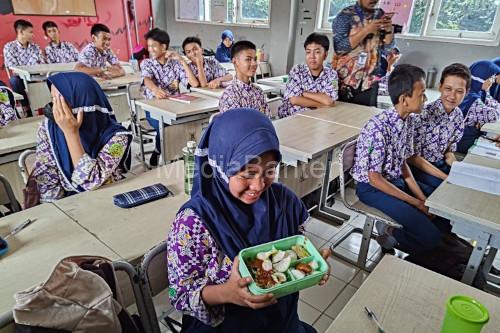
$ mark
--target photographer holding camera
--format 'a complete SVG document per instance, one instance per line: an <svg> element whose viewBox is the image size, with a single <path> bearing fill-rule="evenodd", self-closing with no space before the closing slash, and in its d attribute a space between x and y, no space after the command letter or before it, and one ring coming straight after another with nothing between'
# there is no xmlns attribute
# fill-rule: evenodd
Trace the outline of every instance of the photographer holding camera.
<svg viewBox="0 0 500 333"><path fill-rule="evenodd" d="M385 13L382 9L376 8L379 0L358 0L356 4L346 7L338 13L332 24L334 51L335 51L331 66L337 71L339 78L339 100L369 106L377 106L378 84L378 78L380 63L380 52L394 47L394 27L399 30L400 26L392 25L392 17L394 13Z"/></svg>

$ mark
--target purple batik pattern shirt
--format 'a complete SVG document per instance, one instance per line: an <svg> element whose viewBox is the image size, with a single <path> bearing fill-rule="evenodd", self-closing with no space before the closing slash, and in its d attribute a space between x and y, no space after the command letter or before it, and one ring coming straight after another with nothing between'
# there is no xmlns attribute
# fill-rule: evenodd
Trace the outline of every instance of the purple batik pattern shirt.
<svg viewBox="0 0 500 333"><path fill-rule="evenodd" d="M57 162L49 140L47 125L47 121L44 121L39 128L37 140L36 157L33 172L41 197L41 202L51 202L64 197L66 191L74 191L74 188L79 186L86 190L94 190L105 184L123 179L121 168L118 167L122 158L128 147L128 136L125 134L117 134L110 139L106 145L102 148L97 157L93 159L86 153L81 157L73 172L71 179L67 180L59 170L57 166Z"/></svg>
<svg viewBox="0 0 500 333"><path fill-rule="evenodd" d="M40 47L36 44L30 42L27 47L23 47L19 41L15 40L5 44L3 51L4 59L4 63L6 67L19 66L27 66L41 64L45 63Z"/></svg>
<svg viewBox="0 0 500 333"><path fill-rule="evenodd" d="M415 141L417 153L430 162L436 162L444 159L445 152L455 152L457 148L457 144L463 136L464 128L464 121L462 111L457 107L449 113L446 112L442 103L441 98L426 105L422 113L415 116L416 122L416 136Z"/></svg>
<svg viewBox="0 0 500 333"><path fill-rule="evenodd" d="M232 259L225 255L218 246L201 219L192 209L188 208L178 213L167 238L168 254L168 267L169 295L171 303L176 309L199 320L207 325L216 326L224 320L224 305L210 306L203 301L201 294L202 289L208 285L223 284L229 279L232 266ZM305 221L299 225L299 231L303 234Z"/></svg>
<svg viewBox="0 0 500 333"><path fill-rule="evenodd" d="M16 112L10 105L6 104L0 102L0 127L6 126L6 125L15 120L17 120L17 116Z"/></svg>
<svg viewBox="0 0 500 333"><path fill-rule="evenodd" d="M475 126L478 124L482 126L487 123L495 122L500 120L500 105L498 101L497 101L488 94L484 103L479 97L470 107L465 118L465 126Z"/></svg>
<svg viewBox="0 0 500 333"><path fill-rule="evenodd" d="M97 48L94 43L90 43L81 50L78 57L78 63L79 63L91 68L103 68L107 67L107 64L114 65L119 64L119 60L113 53L110 48L104 51L105 52L100 52Z"/></svg>
<svg viewBox="0 0 500 333"><path fill-rule="evenodd" d="M226 69L213 57L204 58L203 66L207 82L210 82L214 80L225 76L227 73ZM199 79L199 75L198 68L192 61L189 66L195 76Z"/></svg>
<svg viewBox="0 0 500 333"><path fill-rule="evenodd" d="M188 81L187 76L181 64L178 60L172 59L167 60L163 66L157 59L147 59L141 62L141 74L142 78L150 78L154 83L156 85L170 95L173 95L179 93L179 83L180 83L187 87ZM144 96L148 99L152 99L156 97L151 90L144 86Z"/></svg>
<svg viewBox="0 0 500 333"><path fill-rule="evenodd" d="M327 95L334 101L338 99L338 77L336 71L329 67L324 67L318 78L314 79L307 64L298 64L292 68L288 76L288 80L284 94L283 104L279 107L278 112L279 117L282 118L286 117L298 112L307 110L307 108L297 105L293 105L290 101L290 97L298 97L302 96L304 92L317 93L322 93Z"/></svg>
<svg viewBox="0 0 500 333"><path fill-rule="evenodd" d="M232 83L224 91L219 100L219 110L221 113L236 108L251 108L259 111L265 114L269 117L271 116L270 109L268 105L264 94L261 88L255 85L246 83L236 78L234 78Z"/></svg>
<svg viewBox="0 0 500 333"><path fill-rule="evenodd" d="M78 62L79 54L77 50L72 44L68 42L63 41L58 45L52 42L45 48L45 52L48 63L65 63Z"/></svg>
<svg viewBox="0 0 500 333"><path fill-rule="evenodd" d="M369 183L368 172L378 172L385 178L390 181L401 177L402 173L402 167L406 159L415 154L414 138L415 124L415 115L409 115L406 119L402 119L395 108L390 108L377 115L370 119L362 129L357 141L354 163L351 173L354 179L359 182Z"/></svg>

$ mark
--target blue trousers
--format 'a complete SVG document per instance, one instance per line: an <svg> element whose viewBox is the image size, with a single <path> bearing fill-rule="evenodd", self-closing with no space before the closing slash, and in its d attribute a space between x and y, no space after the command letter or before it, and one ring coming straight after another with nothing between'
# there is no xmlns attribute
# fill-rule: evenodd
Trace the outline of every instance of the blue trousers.
<svg viewBox="0 0 500 333"><path fill-rule="evenodd" d="M145 112L146 119L151 126L156 130L155 143L155 153L160 154L161 152L160 132L160 126L159 121L151 117L150 112L145 111L147 112Z"/></svg>
<svg viewBox="0 0 500 333"><path fill-rule="evenodd" d="M13 91L22 95L24 99L20 101L21 105L24 107L30 107L29 102L24 83L22 79L18 76L16 75L12 75L9 81L11 87Z"/></svg>
<svg viewBox="0 0 500 333"><path fill-rule="evenodd" d="M358 183L356 191L359 198L362 202L383 212L390 217L403 226L403 228L393 230L393 235L399 243L402 250L410 254L415 254L435 248L439 243L441 239L441 233L451 231L451 227L448 220L437 217L432 221L426 215L416 208L405 202L383 192L370 185L369 183ZM402 178L400 178L390 182L403 191L413 196L410 190ZM424 193L428 196L433 191L432 187L416 181Z"/></svg>
<svg viewBox="0 0 500 333"><path fill-rule="evenodd" d="M420 182L425 184L435 189L441 184L443 180L434 176L430 175L419 169L415 167L411 167L412 172L415 179ZM433 163L432 164L437 168L448 175L451 169L451 168L444 160L440 160Z"/></svg>

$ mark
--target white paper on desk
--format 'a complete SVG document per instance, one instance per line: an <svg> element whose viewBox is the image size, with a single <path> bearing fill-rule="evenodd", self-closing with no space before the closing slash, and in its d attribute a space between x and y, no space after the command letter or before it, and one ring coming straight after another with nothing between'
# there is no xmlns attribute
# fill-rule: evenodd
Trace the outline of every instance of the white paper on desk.
<svg viewBox="0 0 500 333"><path fill-rule="evenodd" d="M500 160L500 150L496 151L486 148L479 146L473 146L469 151L469 153L481 156L498 160Z"/></svg>
<svg viewBox="0 0 500 333"><path fill-rule="evenodd" d="M450 183L472 189L497 195L500 195L500 169L496 169L468 163L464 162L454 162L447 180Z"/></svg>

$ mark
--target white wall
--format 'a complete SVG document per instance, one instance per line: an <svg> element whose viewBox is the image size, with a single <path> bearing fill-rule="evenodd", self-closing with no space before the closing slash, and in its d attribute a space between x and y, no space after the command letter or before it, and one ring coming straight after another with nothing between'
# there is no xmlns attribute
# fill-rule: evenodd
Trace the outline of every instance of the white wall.
<svg viewBox="0 0 500 333"><path fill-rule="evenodd" d="M271 0L271 29L265 29L238 27L230 27L237 40L247 39L253 41L259 48L263 45L272 66L273 74L280 75L287 72L293 64L299 63L304 61L303 43L308 34L314 31L318 0ZM489 59L500 56L500 47L492 47L463 44L413 40L397 38L397 44L403 54L401 62L411 63L421 67L425 70L431 66L435 66L439 72L447 65L453 62L461 62L468 65L479 59ZM172 45L180 45L185 37L195 35L201 38L205 47L216 48L220 41L220 35L225 26L179 22L175 20L174 0L152 0L155 22L156 26L167 30L172 40ZM333 52L331 47L329 55L329 61Z"/></svg>
<svg viewBox="0 0 500 333"><path fill-rule="evenodd" d="M280 75L286 73L288 55L290 18L294 16L290 12L293 0L271 0L271 28L251 28L235 26L227 27L232 30L236 40L251 40L259 49L264 44L264 49L272 66L273 74ZM153 0L153 5L156 1L166 3L162 6L153 6L155 13L155 22L156 26L167 30L171 39L171 45L181 45L184 38L188 36L198 36L202 41L204 47L216 49L220 42L220 37L222 32L227 26L221 25L215 25L196 23L179 22L175 20L175 0ZM161 11L164 11L163 16Z"/></svg>

